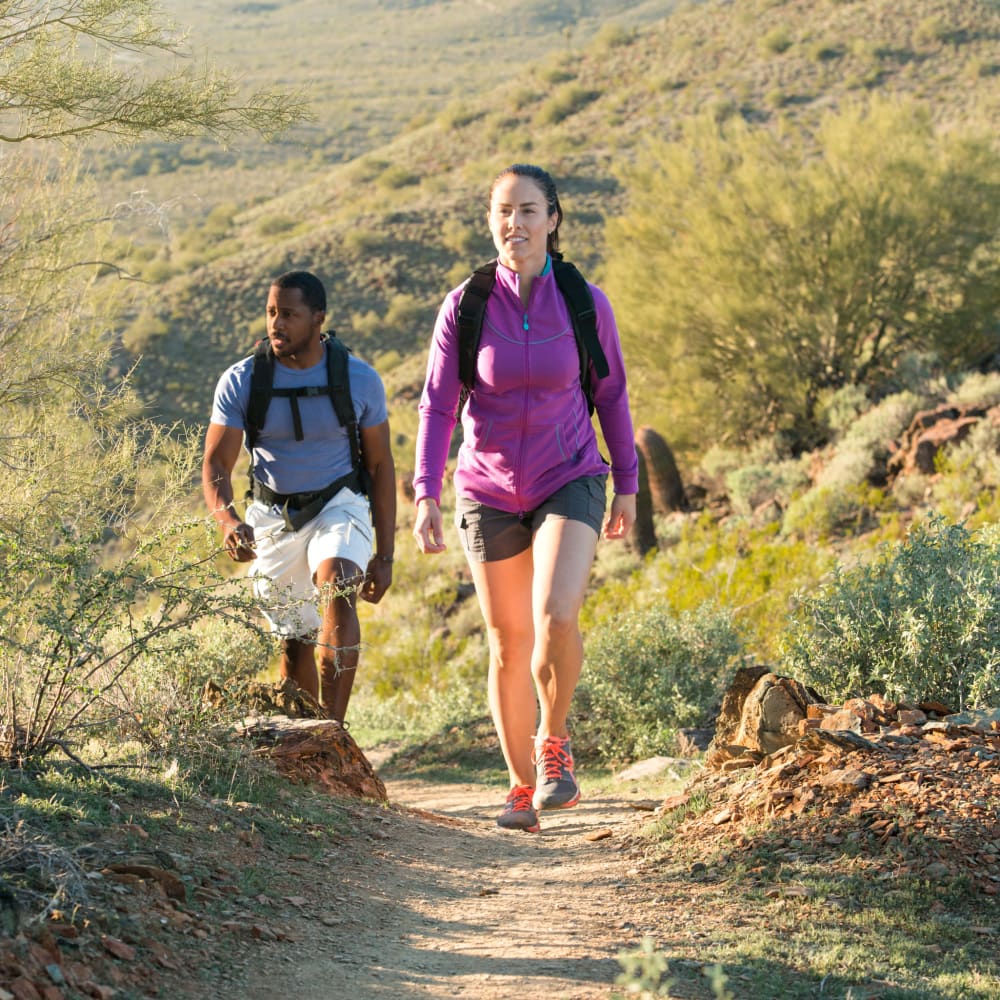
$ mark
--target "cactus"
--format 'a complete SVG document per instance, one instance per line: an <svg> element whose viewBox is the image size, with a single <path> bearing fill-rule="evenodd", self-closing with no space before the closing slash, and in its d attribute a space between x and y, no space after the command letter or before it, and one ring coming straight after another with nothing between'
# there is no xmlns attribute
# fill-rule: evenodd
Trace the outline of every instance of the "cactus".
<svg viewBox="0 0 1000 1000"><path fill-rule="evenodd" d="M685 504L683 484L672 452L665 439L650 426L643 426L636 432L636 445L640 458L640 466L644 460L648 478L653 510L663 515L684 509Z"/></svg>
<svg viewBox="0 0 1000 1000"><path fill-rule="evenodd" d="M649 481L642 452L638 451L638 490L636 498L636 520L627 540L629 548L637 552L641 557L651 550L657 548L657 543L653 519L653 512Z"/></svg>

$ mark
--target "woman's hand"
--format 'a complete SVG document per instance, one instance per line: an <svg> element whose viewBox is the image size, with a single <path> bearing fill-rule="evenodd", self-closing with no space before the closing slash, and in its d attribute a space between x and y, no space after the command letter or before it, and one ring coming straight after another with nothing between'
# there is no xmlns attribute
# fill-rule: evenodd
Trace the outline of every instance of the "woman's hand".
<svg viewBox="0 0 1000 1000"><path fill-rule="evenodd" d="M417 503L417 513L413 533L420 551L425 554L443 552L447 547L444 540L443 517L438 503L431 498L424 497Z"/></svg>
<svg viewBox="0 0 1000 1000"><path fill-rule="evenodd" d="M636 519L636 494L626 495L614 494L609 512L603 526L602 533L604 538L614 540L624 539L633 527Z"/></svg>

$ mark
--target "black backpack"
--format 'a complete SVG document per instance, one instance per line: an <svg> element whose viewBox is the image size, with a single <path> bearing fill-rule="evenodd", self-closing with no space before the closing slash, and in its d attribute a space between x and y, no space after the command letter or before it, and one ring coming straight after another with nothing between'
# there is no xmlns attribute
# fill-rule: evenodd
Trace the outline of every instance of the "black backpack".
<svg viewBox="0 0 1000 1000"><path fill-rule="evenodd" d="M249 398L245 423L245 442L250 455L250 489L248 496L264 492L268 503L287 503L306 499L299 496L285 497L269 490L254 479L253 449L265 422L267 412L273 396L288 398L291 407L295 440L305 440L298 402L299 397L328 396L341 425L346 428L351 452L352 472L316 495L311 504L318 503L326 493L328 500L345 485L370 496L370 478L362 461L360 435L350 389L348 362L350 351L331 330L323 334L327 372L327 385L277 389L273 386L275 358L270 343L266 339L259 342L254 349Z"/></svg>
<svg viewBox="0 0 1000 1000"><path fill-rule="evenodd" d="M567 303L575 334L580 361L580 378L590 414L594 412L593 388L590 376L591 366L599 379L609 376L609 367L597 335L595 306L588 284L575 265L562 259L561 255L552 253L553 273L560 291ZM486 304L495 282L497 260L493 259L472 273L465 286L458 302L459 350L459 374L463 387L463 402L474 387L476 363Z"/></svg>

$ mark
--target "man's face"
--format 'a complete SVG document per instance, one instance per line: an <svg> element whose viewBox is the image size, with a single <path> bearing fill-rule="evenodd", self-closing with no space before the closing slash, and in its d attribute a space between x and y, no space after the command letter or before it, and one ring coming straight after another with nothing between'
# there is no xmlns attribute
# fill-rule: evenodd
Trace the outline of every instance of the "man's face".
<svg viewBox="0 0 1000 1000"><path fill-rule="evenodd" d="M275 356L282 359L293 358L306 352L318 343L326 313L312 310L303 299L302 291L298 288L280 288L273 285L269 290L266 308L267 334Z"/></svg>

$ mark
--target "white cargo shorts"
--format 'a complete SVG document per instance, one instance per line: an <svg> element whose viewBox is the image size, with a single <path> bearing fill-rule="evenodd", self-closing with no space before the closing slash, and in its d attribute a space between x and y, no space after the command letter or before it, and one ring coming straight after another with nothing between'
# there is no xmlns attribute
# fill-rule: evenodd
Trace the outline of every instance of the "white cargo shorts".
<svg viewBox="0 0 1000 1000"><path fill-rule="evenodd" d="M373 530L368 499L345 487L329 501L313 519L296 531L288 531L280 508L254 501L247 508L245 521L255 529L256 557L249 570L255 594L273 632L287 638L312 638L321 626L322 614L318 606L319 592L314 581L319 564L330 559L346 560L356 565L363 575L373 553Z"/></svg>

